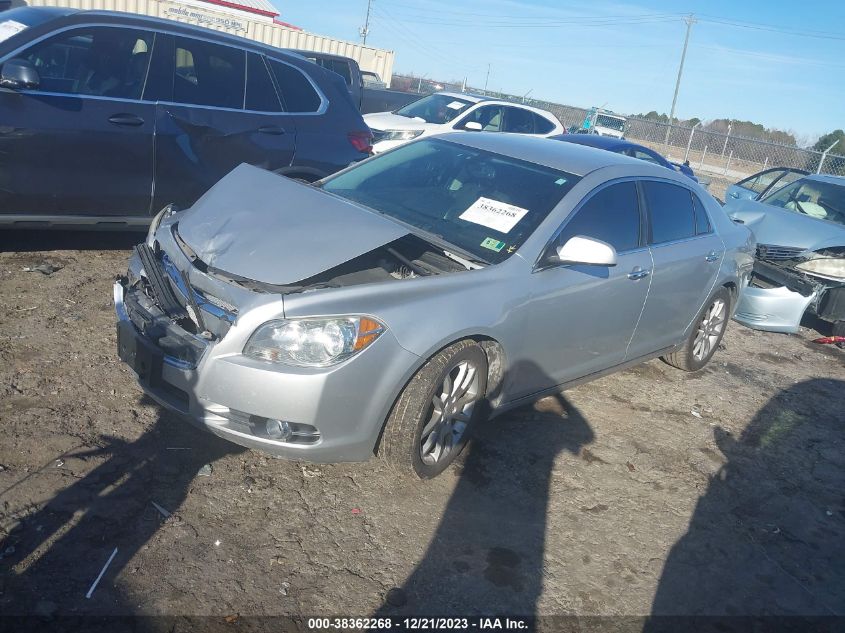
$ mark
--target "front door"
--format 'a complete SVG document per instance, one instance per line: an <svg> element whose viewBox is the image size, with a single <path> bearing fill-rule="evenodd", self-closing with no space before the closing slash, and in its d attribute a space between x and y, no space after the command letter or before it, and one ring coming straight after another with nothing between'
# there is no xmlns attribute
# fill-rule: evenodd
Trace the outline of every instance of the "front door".
<svg viewBox="0 0 845 633"><path fill-rule="evenodd" d="M551 247L561 245L576 235L605 241L617 250L617 266L558 265L539 270L530 276L531 299L525 308L527 315L524 356L533 360L531 369L513 374L509 389L516 398L622 363L648 295L652 260L644 241L636 185L633 181L612 183L596 191L570 217Z"/></svg>
<svg viewBox="0 0 845 633"><path fill-rule="evenodd" d="M33 64L41 80L35 89L0 93L0 213L33 215L148 216L150 209L153 163L154 104L140 100L154 38L153 32L117 27L97 26L70 29L36 43L12 55Z"/></svg>
<svg viewBox="0 0 845 633"><path fill-rule="evenodd" d="M183 207L189 206L215 183L241 163L248 163L273 171L291 165L295 150L296 130L292 116L285 114L264 57L240 48L189 38L168 36L168 46L161 48L161 55L154 61L151 73L154 84L171 93L158 95L156 110L155 191L153 207L157 209L171 202ZM159 81L159 75L165 75L173 81Z"/></svg>

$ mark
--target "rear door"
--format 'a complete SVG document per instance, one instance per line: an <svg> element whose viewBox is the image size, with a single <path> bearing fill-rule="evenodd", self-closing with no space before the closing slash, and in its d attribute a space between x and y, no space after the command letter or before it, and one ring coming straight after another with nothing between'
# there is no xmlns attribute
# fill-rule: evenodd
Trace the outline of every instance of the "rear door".
<svg viewBox="0 0 845 633"><path fill-rule="evenodd" d="M293 119L285 114L265 60L262 55L239 48L196 38L168 35L166 45L161 47L151 69L151 90L157 91L154 210L172 202L184 207L190 205L211 186L237 166L244 162L274 171L290 165L295 153L296 131Z"/></svg>
<svg viewBox="0 0 845 633"><path fill-rule="evenodd" d="M649 296L628 353L628 358L633 358L657 351L680 342L689 326L712 291L724 253L723 243L715 232L703 206L695 193L681 185L666 181L646 180L641 182L641 192L648 212L650 244L653 266Z"/></svg>
<svg viewBox="0 0 845 633"><path fill-rule="evenodd" d="M149 216L153 166L154 104L141 100L150 54L154 49L155 34L150 31L110 26L79 27L60 32L10 55L31 62L39 73L40 83L35 89L0 93L0 214L83 216Z"/></svg>

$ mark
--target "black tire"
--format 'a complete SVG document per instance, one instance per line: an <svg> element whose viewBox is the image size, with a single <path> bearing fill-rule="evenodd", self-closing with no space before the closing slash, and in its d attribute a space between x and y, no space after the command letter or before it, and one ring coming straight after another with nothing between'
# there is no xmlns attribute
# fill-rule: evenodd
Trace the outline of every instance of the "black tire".
<svg viewBox="0 0 845 633"><path fill-rule="evenodd" d="M423 480L435 477L448 467L465 447L473 425L483 416L486 409L485 395L487 384L488 362L484 350L473 340L462 340L443 349L426 362L408 383L398 398L386 422L378 452L392 469L403 475L415 475ZM470 416L457 441L452 442L454 434L445 434L449 439L449 450L433 463L425 463L423 456L422 433L434 415L433 400L446 381L447 376L454 377L463 362L475 368L477 380L473 384L475 395ZM425 458L431 460L431 454Z"/></svg>
<svg viewBox="0 0 845 633"><path fill-rule="evenodd" d="M710 360L720 344L727 326L731 310L732 294L727 288L721 287L710 297L698 315L687 339L679 350L661 357L666 363L684 371L693 372L701 370ZM707 352L702 355L696 356L696 340L701 332L704 320L712 308L719 301L723 302L724 314L721 327L715 340L710 344Z"/></svg>

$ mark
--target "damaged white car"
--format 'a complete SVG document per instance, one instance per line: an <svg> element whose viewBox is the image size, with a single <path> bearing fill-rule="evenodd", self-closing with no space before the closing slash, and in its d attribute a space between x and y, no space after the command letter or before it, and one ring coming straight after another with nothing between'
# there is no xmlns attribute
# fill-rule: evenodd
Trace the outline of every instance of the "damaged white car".
<svg viewBox="0 0 845 633"><path fill-rule="evenodd" d="M735 316L736 320L755 329L782 332L796 332L806 311L831 323L833 336L845 336L845 177L822 175L810 175L765 195L761 200L741 200L728 203L725 208L733 220L751 229L757 239L757 249L751 285L743 294Z"/></svg>

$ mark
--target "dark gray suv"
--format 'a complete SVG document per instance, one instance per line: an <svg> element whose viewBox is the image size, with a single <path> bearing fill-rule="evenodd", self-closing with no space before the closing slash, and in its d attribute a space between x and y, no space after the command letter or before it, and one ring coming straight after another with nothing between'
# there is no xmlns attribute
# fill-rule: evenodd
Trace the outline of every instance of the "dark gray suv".
<svg viewBox="0 0 845 633"><path fill-rule="evenodd" d="M166 204L189 207L214 183L242 162L303 180L316 180L369 156L372 136L339 76L280 49L210 30L155 18L111 12L26 7L0 13L0 74L0 226L84 226L116 228L144 225Z"/></svg>

